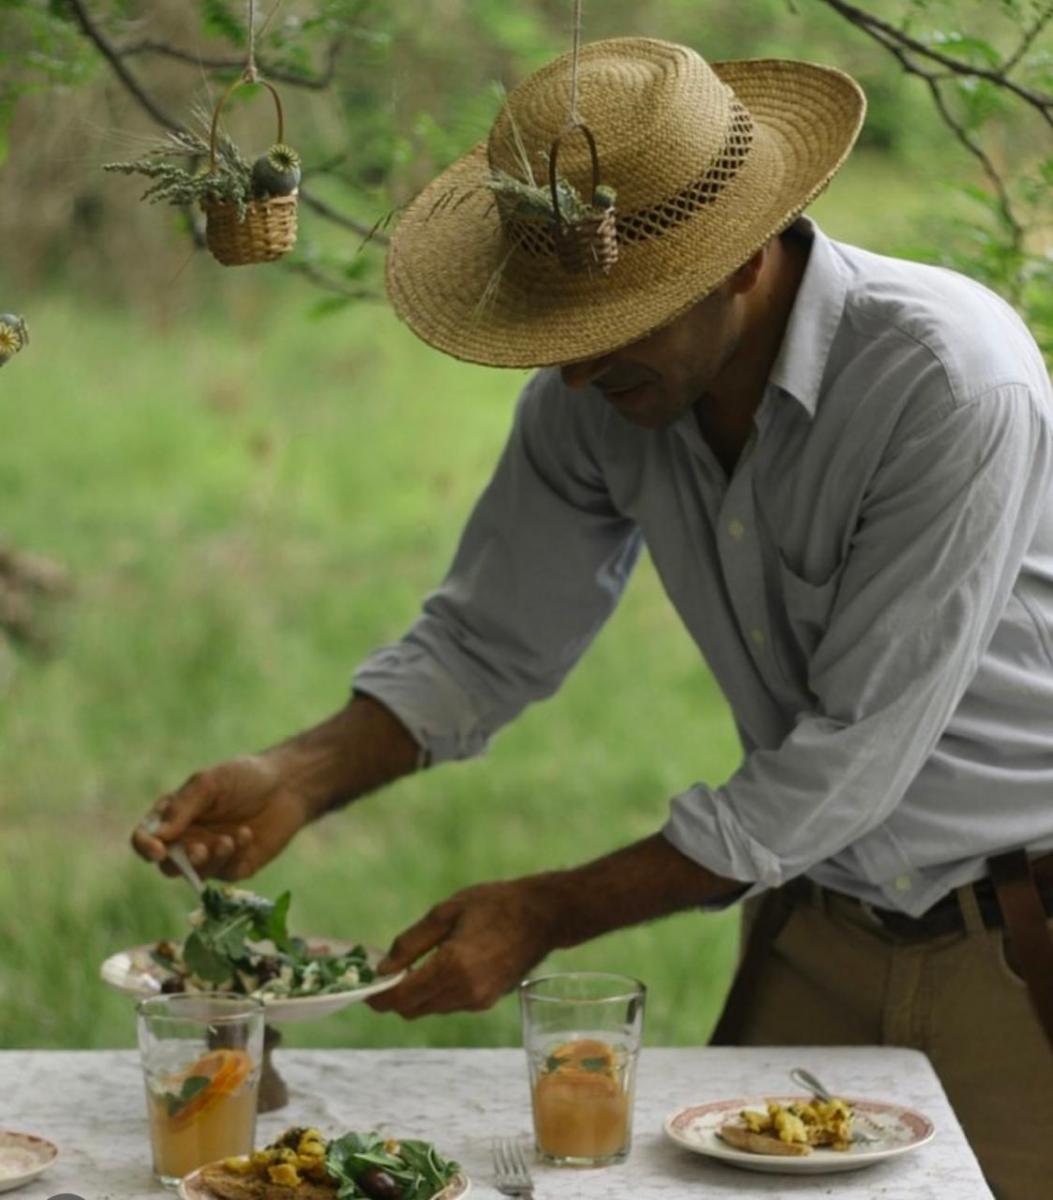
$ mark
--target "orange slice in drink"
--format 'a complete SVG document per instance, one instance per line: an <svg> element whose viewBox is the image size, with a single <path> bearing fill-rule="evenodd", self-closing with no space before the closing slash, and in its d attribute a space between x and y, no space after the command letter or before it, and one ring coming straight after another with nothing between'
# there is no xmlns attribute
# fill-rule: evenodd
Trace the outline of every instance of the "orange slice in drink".
<svg viewBox="0 0 1053 1200"><path fill-rule="evenodd" d="M172 1129L184 1129L202 1114L210 1109L224 1097L237 1091L250 1074L252 1063L248 1054L244 1050L230 1049L217 1049L206 1054L185 1070L179 1078L182 1082L192 1077L205 1078L210 1081L169 1119Z"/></svg>

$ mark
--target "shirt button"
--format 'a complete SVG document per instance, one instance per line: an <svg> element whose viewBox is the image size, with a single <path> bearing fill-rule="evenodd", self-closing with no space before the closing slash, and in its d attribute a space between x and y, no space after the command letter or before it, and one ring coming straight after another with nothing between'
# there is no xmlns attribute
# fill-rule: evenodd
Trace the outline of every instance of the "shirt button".
<svg viewBox="0 0 1053 1200"><path fill-rule="evenodd" d="M741 539L745 532L745 526L739 519L732 519L728 525L728 532L733 539L737 540Z"/></svg>
<svg viewBox="0 0 1053 1200"><path fill-rule="evenodd" d="M894 886L897 892L906 892L912 889L912 881L909 875L901 875L894 880Z"/></svg>
<svg viewBox="0 0 1053 1200"><path fill-rule="evenodd" d="M763 647L765 645L766 639L763 629L755 628L750 631L750 636L754 644L759 648Z"/></svg>

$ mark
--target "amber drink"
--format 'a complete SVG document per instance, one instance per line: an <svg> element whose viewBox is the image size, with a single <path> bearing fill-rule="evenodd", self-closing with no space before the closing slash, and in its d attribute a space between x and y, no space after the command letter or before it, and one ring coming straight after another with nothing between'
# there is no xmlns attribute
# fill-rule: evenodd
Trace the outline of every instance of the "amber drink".
<svg viewBox="0 0 1053 1200"><path fill-rule="evenodd" d="M239 996L214 994L208 996L181 994L155 998L141 1003L138 1010L139 1043L143 1063L155 1176L166 1186L176 1186L181 1178L201 1166L224 1157L249 1153L253 1149L263 1036L263 1007L258 1001Z"/></svg>
<svg viewBox="0 0 1053 1200"><path fill-rule="evenodd" d="M566 1166L601 1166L623 1161L629 1153L636 1062L639 1050L646 991L643 984L629 977L597 973L566 973L524 982L520 991L536 1146L543 1161Z"/></svg>

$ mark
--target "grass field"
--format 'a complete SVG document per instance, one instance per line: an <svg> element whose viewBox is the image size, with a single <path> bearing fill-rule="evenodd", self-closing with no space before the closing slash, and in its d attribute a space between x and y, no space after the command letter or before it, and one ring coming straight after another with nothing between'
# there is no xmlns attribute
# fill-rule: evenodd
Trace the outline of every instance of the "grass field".
<svg viewBox="0 0 1053 1200"><path fill-rule="evenodd" d="M182 931L190 893L135 860L126 847L128 828L157 794L211 761L273 742L342 705L354 665L371 647L400 635L451 556L457 532L502 443L521 374L492 372L449 361L420 345L380 307L359 307L326 322L304 315L315 293L297 280L259 291L242 275L205 312L161 324L148 313L110 311L73 296L41 296L27 304L34 344L0 375L0 527L14 543L52 554L71 567L77 592L55 615L59 651L50 659L0 658L0 1047L132 1045L132 1005L97 982L99 961L120 947ZM580 862L654 830L664 819L669 796L698 779L719 783L738 761L735 737L721 699L644 561L615 617L557 698L531 711L497 739L488 757L409 780L308 832L255 882L267 894L293 889L293 931L359 937L382 945L435 901L469 882ZM701 1042L712 1024L734 955L734 916L688 914L557 955L552 966L611 969L640 975L651 987L647 1040L654 1044ZM507 999L489 1013L405 1023L358 1006L316 1024L289 1027L286 1040L297 1045L495 1044L517 1041L518 1013ZM833 233L888 247L912 226L922 201L901 172L864 160L816 210ZM884 202L868 224L863 203L878 190Z"/></svg>
<svg viewBox="0 0 1053 1200"><path fill-rule="evenodd" d="M510 405L506 378L435 358L381 311L359 310L329 325L275 310L240 327L196 327L160 336L138 323L56 301L34 305L32 353L8 366L0 383L5 423L19 433L0 447L6 534L18 543L54 554L72 566L78 591L61 618L61 651L49 662L20 661L0 704L0 1041L6 1045L111 1045L131 1042L131 1005L95 981L100 958L124 945L180 930L189 894L131 858L126 830L147 803L198 765L272 741L341 705L355 661L371 647L399 635L450 556L459 526L504 437ZM257 881L265 893L292 887L294 927L385 942L435 901L467 882L576 862L650 831L662 820L668 796L697 777L719 778L736 759L730 726L686 636L672 623L650 572L642 569L626 603L562 695L507 730L484 761L437 770L333 819L301 840ZM725 977L732 939L727 919L686 917L563 955L562 961L638 972L653 985L652 1037L698 1041L705 1035ZM408 1025L361 1009L289 1032L293 1041L350 1044L499 1042L515 1039L516 1013L507 1002L490 1014Z"/></svg>

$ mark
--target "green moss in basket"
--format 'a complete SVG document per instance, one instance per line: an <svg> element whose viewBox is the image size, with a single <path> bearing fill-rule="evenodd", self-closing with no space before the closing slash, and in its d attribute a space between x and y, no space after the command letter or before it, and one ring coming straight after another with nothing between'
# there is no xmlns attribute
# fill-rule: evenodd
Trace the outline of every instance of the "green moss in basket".
<svg viewBox="0 0 1053 1200"><path fill-rule="evenodd" d="M282 143L276 143L264 154L258 157L253 164L251 174L254 194L258 197L281 196L292 194L298 188L302 175L300 157L294 149Z"/></svg>

